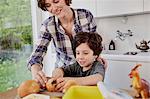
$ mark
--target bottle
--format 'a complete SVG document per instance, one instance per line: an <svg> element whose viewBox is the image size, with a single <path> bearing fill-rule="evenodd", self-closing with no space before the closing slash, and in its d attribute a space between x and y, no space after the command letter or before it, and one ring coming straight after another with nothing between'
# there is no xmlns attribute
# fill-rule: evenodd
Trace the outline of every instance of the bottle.
<svg viewBox="0 0 150 99"><path fill-rule="evenodd" d="M115 50L115 44L113 40L111 40L109 46L109 50Z"/></svg>

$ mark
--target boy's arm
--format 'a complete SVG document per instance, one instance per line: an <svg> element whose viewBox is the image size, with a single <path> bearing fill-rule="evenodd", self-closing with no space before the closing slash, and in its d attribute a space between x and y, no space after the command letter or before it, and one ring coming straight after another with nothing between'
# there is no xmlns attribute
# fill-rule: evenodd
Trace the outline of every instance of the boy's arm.
<svg viewBox="0 0 150 99"><path fill-rule="evenodd" d="M103 76L100 74L95 74L93 75L92 75L84 77L65 77L65 79L66 81L71 80L75 80L75 82L79 85L95 85L99 82L97 81L102 81L103 80Z"/></svg>
<svg viewBox="0 0 150 99"><path fill-rule="evenodd" d="M63 77L64 76L64 72L62 68L58 68L54 69L54 71L52 73L52 77L56 78Z"/></svg>
<svg viewBox="0 0 150 99"><path fill-rule="evenodd" d="M55 89L55 90L59 91L63 91L64 87L67 82L67 81L72 80L74 80L77 85L87 86L90 85L95 85L99 82L97 81L102 81L103 79L102 75L100 74L95 74L93 75L92 75L84 77L65 77L59 78L57 79L57 83L58 83Z"/></svg>
<svg viewBox="0 0 150 99"><path fill-rule="evenodd" d="M73 72L76 65L75 64L71 64L73 65L64 66L54 69L54 71L52 73L52 77L53 77L57 78L62 77L66 75L71 75L72 74L72 70Z"/></svg>

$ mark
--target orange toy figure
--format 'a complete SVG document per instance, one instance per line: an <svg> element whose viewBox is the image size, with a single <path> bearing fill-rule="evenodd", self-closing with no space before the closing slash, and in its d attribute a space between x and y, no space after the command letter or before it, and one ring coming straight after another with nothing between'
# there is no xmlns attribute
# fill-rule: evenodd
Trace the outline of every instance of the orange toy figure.
<svg viewBox="0 0 150 99"><path fill-rule="evenodd" d="M129 75L130 77L131 79L132 77L132 83L131 87L132 87L137 91L137 95L134 97L139 97L143 99L148 99L148 98L150 94L149 90L150 88L149 89L149 85L148 81L145 80L140 78L140 77L139 73L137 69L139 66L143 66L141 64L137 64L131 71Z"/></svg>

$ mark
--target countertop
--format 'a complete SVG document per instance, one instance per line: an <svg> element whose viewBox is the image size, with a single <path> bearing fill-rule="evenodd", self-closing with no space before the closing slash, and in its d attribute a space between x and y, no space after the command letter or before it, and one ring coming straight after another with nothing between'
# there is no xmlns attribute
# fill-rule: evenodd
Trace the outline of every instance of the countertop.
<svg viewBox="0 0 150 99"><path fill-rule="evenodd" d="M0 95L0 99L20 99L18 95L17 94L17 88L14 88L10 90L5 92L1 92ZM63 93L57 92L40 92L40 94L43 94L51 96L50 97L50 99L61 99L61 98L63 95Z"/></svg>
<svg viewBox="0 0 150 99"><path fill-rule="evenodd" d="M15 97L17 97L17 88L13 88L15 89L12 89L8 91L1 93L0 94L0 99L19 99ZM62 93L53 92L51 93L47 92L49 93L45 92L47 93L44 92L43 94L50 95L51 99L61 99L61 98L63 95ZM123 90L130 94L132 96L136 95L135 94L135 92L131 90L129 90L121 89ZM59 96L59 98L57 97L55 96ZM136 98L134 99L138 99L140 98ZM53 96L53 97L52 98L52 96ZM61 96L61 97L60 97L60 96Z"/></svg>
<svg viewBox="0 0 150 99"><path fill-rule="evenodd" d="M150 52L138 52L138 54L134 55L124 55L124 53L119 51L105 51L103 52L102 52L101 56L107 60L123 61L127 61L140 62L150 62Z"/></svg>
<svg viewBox="0 0 150 99"><path fill-rule="evenodd" d="M15 88L8 91L4 92L2 92L0 94L0 99L15 99L17 94L17 88Z"/></svg>

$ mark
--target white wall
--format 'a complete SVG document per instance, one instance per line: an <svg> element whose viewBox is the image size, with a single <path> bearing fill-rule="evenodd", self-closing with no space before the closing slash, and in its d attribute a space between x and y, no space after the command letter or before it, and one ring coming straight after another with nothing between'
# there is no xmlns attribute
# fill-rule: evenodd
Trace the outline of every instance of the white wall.
<svg viewBox="0 0 150 99"><path fill-rule="evenodd" d="M102 36L104 41L102 42L105 44L105 48L108 49L108 46L111 39L113 39L114 40L117 34L116 31L119 30L122 32L128 32L126 31L130 29L133 33L133 35L132 37L128 37L123 41L122 41L119 39L118 39L115 41L117 50L128 51L130 50L131 51L137 50L135 46L135 43L139 44L140 41L144 39L145 40L150 40L150 14L144 14L146 15L141 15L127 16L127 19L125 23L124 17L105 18L101 19L102 18L96 18L96 21L98 25L98 31Z"/></svg>

